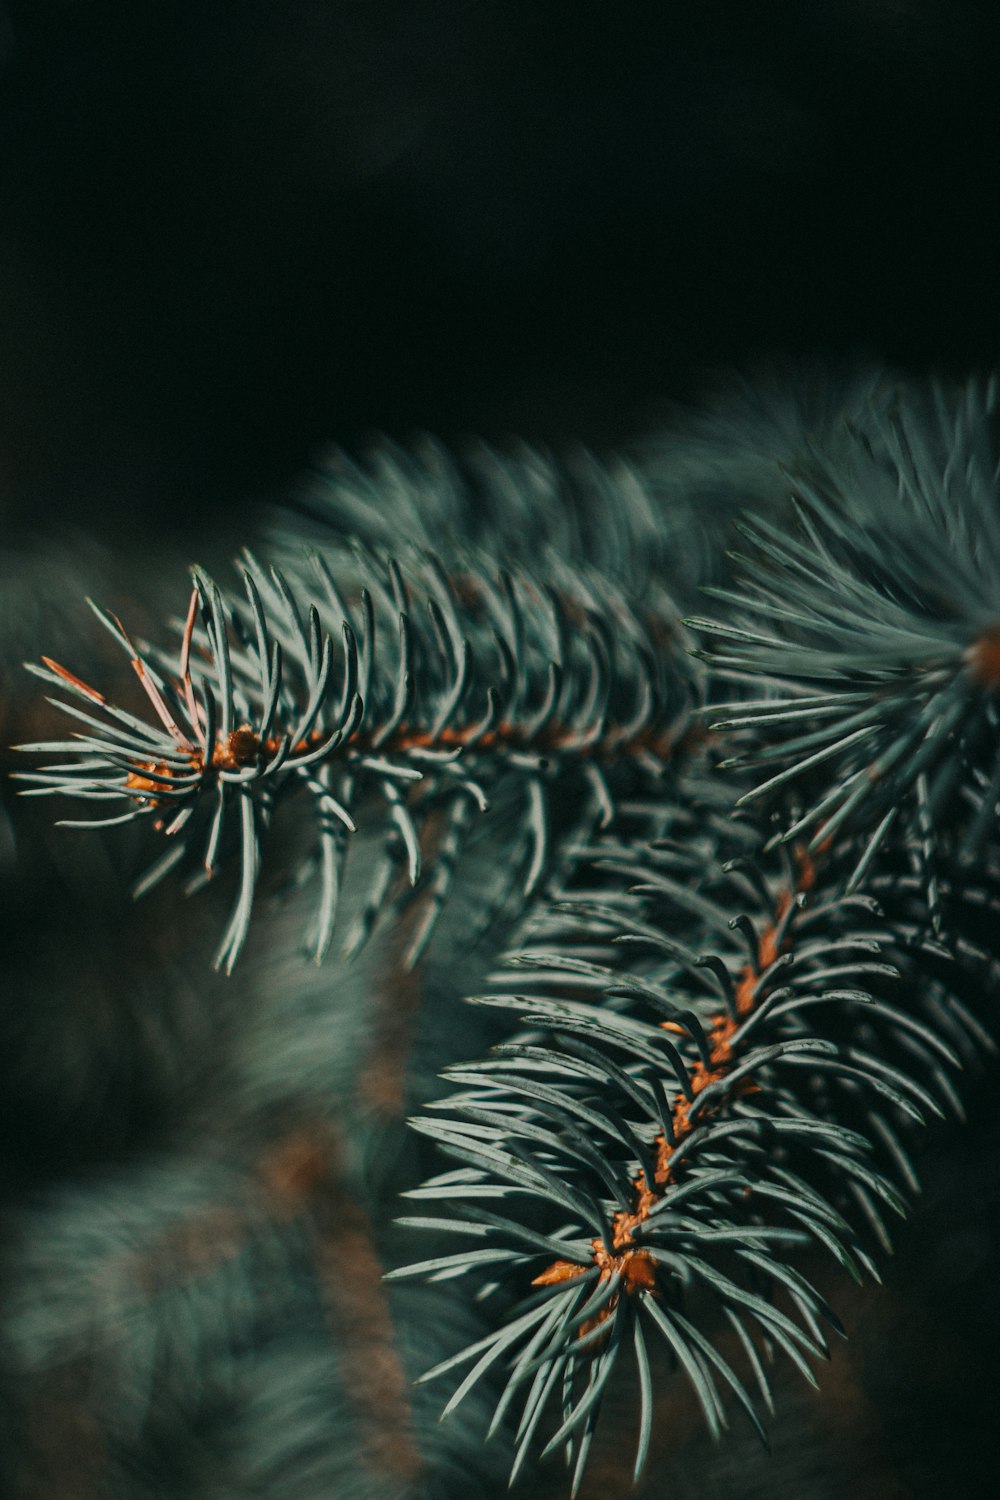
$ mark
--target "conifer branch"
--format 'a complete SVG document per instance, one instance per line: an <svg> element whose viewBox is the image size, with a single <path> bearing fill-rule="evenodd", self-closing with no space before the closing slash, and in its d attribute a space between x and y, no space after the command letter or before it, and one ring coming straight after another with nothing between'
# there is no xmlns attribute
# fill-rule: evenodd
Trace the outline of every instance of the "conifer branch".
<svg viewBox="0 0 1000 1500"><path fill-rule="evenodd" d="M693 1386L711 1431L718 1437L733 1397L763 1438L758 1401L771 1402L760 1351L780 1350L812 1381L810 1363L829 1352L822 1324L843 1331L823 1297L796 1266L793 1253L810 1240L854 1276L878 1273L871 1249L891 1245L886 1213L900 1215L918 1184L908 1140L914 1128L957 1107L952 1072L992 1047L978 1023L925 961L929 947L947 976L959 961L902 917L889 922L869 898L842 894L843 861L828 851L818 865L801 845L762 858L753 827L724 825L712 806L677 808L671 832L642 854L592 851L591 871L603 875L606 891L560 902L532 921L531 945L511 956L480 1003L508 1011L528 1028L480 1062L448 1071L461 1088L414 1124L459 1164L413 1193L432 1213L402 1221L473 1249L453 1249L396 1273L436 1278L486 1273L513 1303L497 1330L427 1373L430 1380L469 1366L446 1411L492 1372L498 1391L493 1431L510 1415L518 1425L514 1476L534 1451L565 1450L578 1487L605 1389L620 1361L634 1360L640 1393L636 1474L646 1461L652 1417L647 1340L662 1339ZM742 1374L724 1359L700 1324L707 1295L739 1334L748 1362Z"/></svg>
<svg viewBox="0 0 1000 1500"><path fill-rule="evenodd" d="M338 522L380 549L404 535L421 547L400 565L362 548L321 550L278 571L246 557L240 587L226 593L199 570L174 651L134 644L116 616L92 608L130 661L141 690L139 714L48 657L31 670L58 691L72 734L20 748L56 760L22 776L30 792L103 804L82 828L149 821L167 844L136 893L181 870L191 891L228 869L237 895L216 961L229 972L246 942L273 816L296 795L309 810L309 849L283 858L320 887L308 945L319 960L332 945L352 834L375 827L383 848L360 879L344 952L357 952L384 913L394 920L399 969L416 966L459 882L469 832L486 814L502 891L516 890L521 936L475 1002L512 1022L508 1039L485 1057L448 1070L452 1092L413 1123L454 1164L409 1193L425 1209L403 1223L438 1237L432 1255L391 1274L441 1283L474 1279L495 1327L425 1375L459 1379L445 1412L492 1404L491 1432L514 1428L514 1479L535 1455L562 1449L579 1487L603 1398L628 1361L639 1391L636 1475L652 1442L654 1345L685 1373L716 1436L734 1399L761 1436L771 1393L764 1365L780 1352L808 1379L840 1324L800 1257L818 1247L852 1276L873 1275L918 1182L912 1147L924 1123L962 1110L957 1073L994 1050L981 998L1000 981L994 935L1000 903L1000 515L989 429L996 397L971 388L963 399L904 404L839 434L835 465L810 450L793 475L798 529L776 525L769 482L765 517L745 524L751 550L722 599L727 618L690 622L709 635L707 683L689 664L672 606L658 586L667 529L644 484L585 465L574 505L564 502L554 469L529 454L510 466L482 454L478 478L435 453L421 466L393 453L370 472L346 468L311 517L327 538ZM691 715L710 698L712 760L744 773L734 784L692 754ZM467 551L429 552L451 527L493 550L507 568ZM731 1360L715 1345L713 1316L734 1332L743 1355ZM473 893L480 930L499 910L493 890Z"/></svg>
<svg viewBox="0 0 1000 1500"><path fill-rule="evenodd" d="M712 706L713 721L739 751L730 764L751 767L764 776L738 802L778 807L786 840L806 838L813 851L828 837L859 839L850 888L858 888L885 839L920 847L931 892L935 851L947 844L972 861L997 834L1000 811L1000 521L990 423L997 403L995 383L982 393L973 386L952 406L938 393L933 417L903 405L877 428L875 444L856 443L855 467L796 483L798 533L755 519L741 527L753 550L736 560L741 571L733 587L713 591L727 606L728 619L689 621L710 636L708 656L720 679L738 682L750 697Z"/></svg>
<svg viewBox="0 0 1000 1500"><path fill-rule="evenodd" d="M246 940L268 826L276 804L295 790L312 802L320 896L310 942L319 961L332 939L348 837L380 802L385 855L373 874L365 924L348 938L349 949L361 944L398 875L429 893L430 919L420 932L420 952L448 895L470 811L484 813L501 785L520 786L521 813L503 859L517 872L525 900L540 886L564 828L611 821L617 796L644 779L661 776L687 726L691 690L669 604L639 610L611 584L583 570L536 583L528 574L494 573L472 558L449 576L433 557L415 557L406 569L368 556L341 559L348 577L337 582L326 558L314 552L312 584L247 560L242 579L245 596L227 595L198 570L176 656L134 644L117 618L91 606L130 660L145 696L146 718L139 718L48 657L31 671L72 698L57 703L79 725L69 739L20 746L32 754L70 757L21 777L33 795L65 795L109 808L110 816L68 820L68 826L93 828L149 819L171 844L136 887L141 894L178 866L201 865L189 887L201 886L237 848L240 886L216 964L230 972ZM447 859L425 871L423 830L431 813L445 818Z"/></svg>

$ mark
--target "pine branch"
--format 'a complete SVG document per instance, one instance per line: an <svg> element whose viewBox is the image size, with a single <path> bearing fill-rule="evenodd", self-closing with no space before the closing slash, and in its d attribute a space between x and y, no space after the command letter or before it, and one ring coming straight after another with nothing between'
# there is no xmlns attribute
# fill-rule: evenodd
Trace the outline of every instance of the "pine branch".
<svg viewBox="0 0 1000 1500"><path fill-rule="evenodd" d="M145 695L147 718L139 718L51 659L29 670L78 701L55 700L82 728L69 738L19 747L34 754L71 757L20 778L33 784L27 795L64 795L111 807L108 817L68 820L66 825L91 829L147 819L169 840L169 849L138 883L140 894L178 866L200 865L188 888L204 884L238 847L239 892L215 962L230 972L246 940L267 830L276 804L294 790L311 802L321 893L309 943L319 961L332 939L348 837L378 801L386 840L361 925L346 938L349 952L363 944L399 873L427 895L427 912L408 959L415 963L450 892L469 817L487 811L500 786L518 785L522 810L503 852L528 899L546 877L565 823L572 827L613 819L616 797L643 779L659 778L684 732L691 693L669 604L661 597L647 609L635 608L620 590L581 569L537 582L525 574L492 573L472 558L449 578L434 557L416 557L404 572L393 560L343 559L351 588L338 584L325 558L315 552L313 583L246 561L243 598L227 596L198 571L176 657L135 645L117 618L92 605L98 618L128 655ZM424 870L425 833L430 817L445 820L434 868Z"/></svg>
<svg viewBox="0 0 1000 1500"><path fill-rule="evenodd" d="M268 834L280 805L305 807L310 843L268 858L294 885L316 875L320 894L308 942L317 960L331 947L352 833L373 829L381 852L357 879L344 951L357 952L380 919L392 920L393 978L418 963L458 882L473 886L470 831L488 829L498 877L451 912L470 945L501 908L522 912L521 938L478 1002L517 1029L487 1057L448 1071L455 1092L414 1123L456 1165L410 1193L428 1209L403 1223L438 1236L437 1253L393 1276L476 1282L500 1323L424 1377L462 1373L446 1410L493 1409L491 1432L514 1428L514 1478L537 1453L563 1450L579 1486L604 1395L631 1361L639 1390L637 1475L651 1443L655 1343L684 1371L716 1436L734 1399L760 1434L771 1395L764 1364L780 1352L809 1380L839 1323L799 1256L819 1247L851 1275L871 1274L918 1182L912 1146L925 1121L962 1112L955 1073L993 1050L977 1009L996 980L997 850L1000 525L988 428L994 397L971 390L962 403L907 404L887 418L882 390L859 435L845 426L834 463L811 451L795 463L799 532L774 524L773 479L758 477L766 517L750 523L746 575L720 594L733 618L692 622L712 633L715 676L758 695L711 707L737 754L727 764L767 768L759 786L700 773L686 752L683 778L665 774L692 744L690 709L709 689L688 669L673 609L655 582L668 532L649 486L587 466L573 506L564 501L553 468L533 455L450 471L438 452L422 467L395 454L370 472L343 469L313 515L323 536L342 523L371 545L448 546L449 529L487 545L508 569L457 548L384 562L367 550L328 550L268 571L248 556L240 588L226 594L198 570L176 652L135 645L115 616L94 611L131 662L143 694L138 715L49 658L33 672L61 692L71 736L20 748L58 759L25 777L31 792L105 804L110 816L75 820L82 827L149 821L168 843L136 891L183 870L190 891L228 870L238 891L216 964L231 971L248 935ZM734 1363L714 1342L716 1321L732 1329L744 1358Z"/></svg>
<svg viewBox="0 0 1000 1500"><path fill-rule="evenodd" d="M694 1388L710 1429L717 1437L726 1422L724 1399L735 1398L762 1437L758 1402L771 1403L761 1355L779 1349L812 1381L810 1362L829 1353L822 1323L841 1331L835 1316L792 1258L807 1240L829 1252L850 1275L877 1274L869 1243L889 1249L886 1210L901 1215L918 1184L908 1141L914 1127L957 1106L952 1072L993 1045L933 967L949 975L959 961L905 919L912 891L887 890L900 910L888 923L869 898L838 894L844 871L832 853L818 867L804 849L758 857L753 828L725 827L711 806L678 808L672 831L645 855L591 852L608 888L554 906L534 922L531 946L512 956L480 1003L507 1011L529 1028L481 1062L448 1072L461 1089L414 1124L459 1164L409 1195L427 1204L431 1214L402 1221L472 1247L448 1251L395 1274L439 1279L472 1274L494 1277L513 1304L495 1332L440 1364L426 1380L469 1367L445 1410L453 1410L487 1375L499 1376L493 1432L509 1417L517 1427L514 1478L534 1451L564 1450L579 1486L605 1389L622 1361L634 1361L640 1394L636 1475L648 1454L653 1406L647 1339L662 1339ZM744 1375L724 1359L704 1328L706 1298L737 1332L748 1362Z"/></svg>
<svg viewBox="0 0 1000 1500"><path fill-rule="evenodd" d="M990 424L997 404L994 384L984 393L971 386L952 407L939 392L933 413L903 404L867 447L856 442L855 462L808 483L797 481L798 534L761 520L741 527L753 551L736 559L742 570L734 587L716 591L729 608L728 621L692 620L714 643L707 655L720 677L764 694L713 706L714 723L741 751L731 763L767 773L738 803L778 807L786 840L806 837L813 852L829 837L862 836L848 889L857 888L886 838L921 847L932 906L934 852L946 845L973 861L996 834L1000 817L1000 714L1000 522Z"/></svg>

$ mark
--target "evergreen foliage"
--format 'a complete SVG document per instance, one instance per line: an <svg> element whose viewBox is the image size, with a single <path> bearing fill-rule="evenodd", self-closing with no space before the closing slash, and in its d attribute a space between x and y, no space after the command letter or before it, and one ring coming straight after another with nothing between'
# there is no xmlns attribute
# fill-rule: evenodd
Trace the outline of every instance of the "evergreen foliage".
<svg viewBox="0 0 1000 1500"><path fill-rule="evenodd" d="M857 442L853 463L814 478L792 478L799 519L798 535L756 519L741 528L752 547L734 587L718 592L729 608L730 622L694 621L721 641L710 660L725 679L764 678L772 689L764 699L730 704L738 717L717 719L716 726L746 743L745 759L768 773L739 803L770 798L792 780L810 785L805 810L784 830L785 839L808 834L811 849L834 836L869 834L848 890L857 886L883 840L900 821L902 836L929 854L942 836L966 858L975 858L996 830L1000 781L995 694L998 679L997 594L1000 583L1000 521L996 505L996 459L989 440L997 394L993 383L982 393L974 384L953 404L937 392L928 412L891 408L878 425L874 443Z"/></svg>
<svg viewBox="0 0 1000 1500"><path fill-rule="evenodd" d="M637 764L658 775L684 723L683 680L661 643L675 632L672 614L634 612L622 591L585 572L536 583L501 570L495 579L470 557L451 578L433 557L414 564L408 577L393 560L363 563L357 603L346 604L326 558L313 554L325 616L275 568L266 575L251 558L243 576L247 601L224 600L215 583L197 572L175 666L159 652L146 659L115 618L92 606L130 658L157 722L145 723L49 658L34 673L81 699L101 716L64 702L63 710L92 731L74 739L21 746L29 752L79 756L43 771L22 773L36 792L129 806L108 818L69 820L73 827L101 827L152 816L173 844L137 887L148 890L199 845L203 877L212 877L227 837L240 848L240 892L215 963L230 972L247 937L263 839L275 802L294 787L314 798L321 894L311 947L321 960L332 940L347 834L356 832L356 806L378 795L388 827L385 855L376 867L362 925L345 940L349 954L360 946L399 865L418 886L430 818L441 824L427 916L407 958L417 961L450 887L472 810L486 812L500 782L515 779L522 785L523 811L510 860L527 899L538 889L549 861L550 793L591 800L604 824L612 820L619 769Z"/></svg>
<svg viewBox="0 0 1000 1500"><path fill-rule="evenodd" d="M962 1117L964 1083L993 1052L1000 801L998 729L1000 549L992 387L893 394L876 379L826 403L814 422L790 404L780 429L742 411L609 470L582 456L565 475L544 456L383 452L366 465L337 458L303 504L279 518L271 567L245 554L238 588L222 590L200 569L172 645L135 643L115 615L92 608L131 664L140 688L120 700L48 655L34 673L58 692L71 731L20 747L44 763L22 774L29 795L71 796L110 815L69 820L79 826L150 825L167 844L135 889L201 888L216 872L236 890L215 964L230 972L263 924L293 948L280 912L310 878L319 888L305 946L329 980L288 962L288 1058L233 1053L258 1153L220 1187L202 1156L188 1177L142 1184L155 1213L135 1212L126 1268L100 1273L109 1295L128 1305L147 1241L190 1244L191 1197L232 1206L201 1226L194 1266L218 1232L239 1242L184 1314L232 1352L226 1379L280 1385L269 1364L316 1373L287 1396L321 1457L300 1484L340 1484L320 1406L337 1403L342 1375L315 1346L303 1364L283 1343L321 1295L307 1262L363 1211L364 1266L387 1263L394 1299L384 1322L354 1335L409 1346L403 1365L416 1376L414 1457L344 1493L446 1493L451 1474L493 1475L480 1443L489 1434L514 1479L561 1452L574 1494L583 1482L602 1406L623 1378L635 1392L633 1474L648 1461L667 1364L688 1382L715 1437L739 1409L764 1441L776 1360L810 1380L843 1328L827 1294L828 1271L874 1279L917 1189L922 1128ZM415 986L424 1055L382 1113L348 1086L386 993L395 1025ZM177 1333L170 1296L132 1318L106 1377L141 1404L157 1371L187 1359L216 1368ZM275 1161L265 1122L300 1077L314 1124ZM33 1335L30 1297L13 1324L22 1366L45 1368L56 1356ZM751 548L728 577L723 555L748 492L755 511L738 524ZM710 584L721 618L679 621L699 582ZM189 1393L199 1416L242 1399L225 1383ZM447 1378L446 1427L432 1441L431 1398ZM337 1192L316 1209L312 1183L329 1178ZM248 1468L239 1493L272 1493ZM400 1189L416 1207L391 1227ZM36 1246L54 1233L39 1219L26 1234Z"/></svg>

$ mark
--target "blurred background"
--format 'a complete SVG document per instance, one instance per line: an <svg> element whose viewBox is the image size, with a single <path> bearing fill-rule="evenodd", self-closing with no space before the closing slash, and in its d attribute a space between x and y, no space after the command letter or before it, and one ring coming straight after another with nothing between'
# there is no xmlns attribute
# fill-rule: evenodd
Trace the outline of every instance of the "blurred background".
<svg viewBox="0 0 1000 1500"><path fill-rule="evenodd" d="M0 477L5 511L93 517L222 505L287 486L322 441L356 443L374 430L617 442L660 422L663 402L695 400L717 372L788 354L885 362L910 373L989 366L997 354L997 7L982 0L671 0L613 5L601 0L7 0L0 8Z"/></svg>

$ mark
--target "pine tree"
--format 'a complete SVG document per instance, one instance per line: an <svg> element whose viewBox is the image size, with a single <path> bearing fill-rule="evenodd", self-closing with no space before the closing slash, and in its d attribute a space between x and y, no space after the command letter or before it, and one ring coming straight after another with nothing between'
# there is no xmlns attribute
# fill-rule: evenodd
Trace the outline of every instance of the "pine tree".
<svg viewBox="0 0 1000 1500"><path fill-rule="evenodd" d="M665 1450L665 1406L686 1381L713 1437L740 1413L764 1442L783 1362L810 1382L844 1330L834 1306L842 1277L876 1280L916 1191L922 1128L961 1119L967 1082L993 1053L1000 801L997 489L994 386L900 391L883 377L704 418L624 462L385 448L361 465L340 457L221 583L199 568L149 643L99 603L91 606L121 665L45 654L31 669L62 709L62 730L21 744L25 796L70 800L70 822L156 915L143 925L159 970L132 1006L136 1058L172 1117L144 1146L23 1208L12 1232L12 1293L4 1322L38 1495L59 1488L59 1464L42 1473L31 1423L78 1419L79 1494L451 1495L515 1479L544 1485L550 1455L566 1460L559 1493L582 1493L603 1409L631 1428L624 1480ZM202 961L215 922L214 968Z"/></svg>

